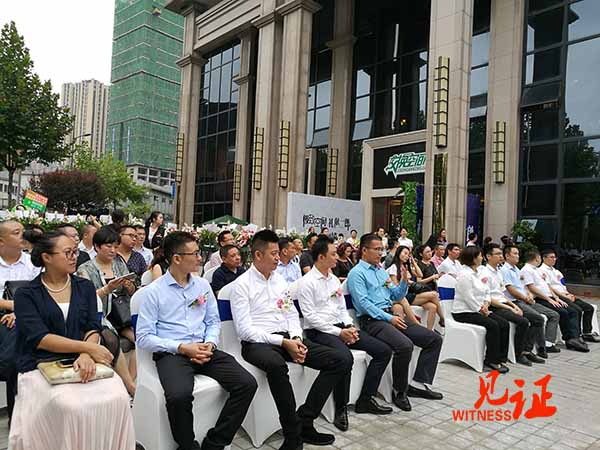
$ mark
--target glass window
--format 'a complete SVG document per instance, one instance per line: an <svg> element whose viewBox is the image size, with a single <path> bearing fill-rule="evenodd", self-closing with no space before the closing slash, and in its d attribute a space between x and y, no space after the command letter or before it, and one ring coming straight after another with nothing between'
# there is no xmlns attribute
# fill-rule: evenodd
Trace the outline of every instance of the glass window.
<svg viewBox="0 0 600 450"><path fill-rule="evenodd" d="M315 113L315 130L321 129L329 127L330 119L330 107L328 106L323 108L317 109Z"/></svg>
<svg viewBox="0 0 600 450"><path fill-rule="evenodd" d="M555 9L529 17L528 22L527 51L531 51L540 48L559 43L562 41L563 20L563 8L555 8Z"/></svg>
<svg viewBox="0 0 600 450"><path fill-rule="evenodd" d="M486 128L487 124L486 115L470 117L469 142L469 149L478 149L485 148L486 140Z"/></svg>
<svg viewBox="0 0 600 450"><path fill-rule="evenodd" d="M563 160L564 162L564 170L563 177L568 178L586 178L593 177L600 178L600 139L584 140L564 144Z"/></svg>
<svg viewBox="0 0 600 450"><path fill-rule="evenodd" d="M354 125L352 140L354 141L366 139L371 137L372 120L365 120L367 121L357 122Z"/></svg>
<svg viewBox="0 0 600 450"><path fill-rule="evenodd" d="M331 80L327 80L317 84L316 89L317 89L316 102L316 107L319 107L331 104Z"/></svg>
<svg viewBox="0 0 600 450"><path fill-rule="evenodd" d="M371 93L371 81L372 77L370 72L375 68L371 68L369 69L361 69L356 72L356 96L359 97Z"/></svg>
<svg viewBox="0 0 600 450"><path fill-rule="evenodd" d="M560 75L560 59L561 49L558 48L553 49L533 54L527 56L526 67L526 83L530 84L534 82L541 81L550 78L556 77Z"/></svg>
<svg viewBox="0 0 600 450"><path fill-rule="evenodd" d="M547 145L536 146L525 148L523 155L523 181L539 181L555 179L557 177L558 157L558 144L551 144Z"/></svg>
<svg viewBox="0 0 600 450"><path fill-rule="evenodd" d="M471 65L473 67L485 64L489 62L489 54L490 42L489 44L490 32L486 32L472 37L472 60Z"/></svg>
<svg viewBox="0 0 600 450"><path fill-rule="evenodd" d="M355 120L358 121L369 118L370 116L370 97L366 96L356 100L355 111Z"/></svg>
<svg viewBox="0 0 600 450"><path fill-rule="evenodd" d="M312 146L316 147L317 146L326 146L328 145L329 135L329 130L328 128L317 131L315 131L313 137Z"/></svg>
<svg viewBox="0 0 600 450"><path fill-rule="evenodd" d="M308 89L308 109L314 109L315 105L315 93L316 87L315 85L311 85Z"/></svg>
<svg viewBox="0 0 600 450"><path fill-rule="evenodd" d="M470 88L470 97L483 94L488 92L488 67L486 66L471 71Z"/></svg>
<svg viewBox="0 0 600 450"><path fill-rule="evenodd" d="M600 2L597 0L585 0L580 2L569 5L568 32L568 40L574 40L593 35L600 34Z"/></svg>
<svg viewBox="0 0 600 450"><path fill-rule="evenodd" d="M525 111L522 116L522 137L525 142L531 142L547 140L551 140L558 137L558 109L536 109L538 110Z"/></svg>
<svg viewBox="0 0 600 450"><path fill-rule="evenodd" d="M600 104L597 100L600 96L600 84L597 77L600 72L600 39L595 39L568 46L565 101L566 116L573 127L578 126L583 135L600 134Z"/></svg>
<svg viewBox="0 0 600 450"><path fill-rule="evenodd" d="M545 185L527 185L523 186L522 213L525 216L550 215L555 214L556 204L556 184L547 184Z"/></svg>
<svg viewBox="0 0 600 450"><path fill-rule="evenodd" d="M427 52L421 52L402 57L401 68L401 83L404 84L424 80L427 78Z"/></svg>
<svg viewBox="0 0 600 450"><path fill-rule="evenodd" d="M522 100L522 105L525 106L541 105L547 103L557 102L560 94L560 82L552 83L529 87L523 89Z"/></svg>
<svg viewBox="0 0 600 450"><path fill-rule="evenodd" d="M529 0L529 11L532 12L546 8L560 3L564 0Z"/></svg>
<svg viewBox="0 0 600 450"><path fill-rule="evenodd" d="M597 284L600 283L598 276L599 264L593 259L597 257L592 253L584 254L583 250L600 250L600 182L584 183L568 184L564 185L562 228L562 247L568 249L577 249L570 252L573 256L570 267L575 273L571 274L572 278L576 276L581 277L581 282L585 277L587 283L593 282Z"/></svg>
<svg viewBox="0 0 600 450"><path fill-rule="evenodd" d="M470 153L468 161L468 185L480 185L484 184L485 172L485 152L479 152L475 153Z"/></svg>
<svg viewBox="0 0 600 450"><path fill-rule="evenodd" d="M314 131L314 111L309 111L307 115L307 129L306 146L311 148L312 144Z"/></svg>

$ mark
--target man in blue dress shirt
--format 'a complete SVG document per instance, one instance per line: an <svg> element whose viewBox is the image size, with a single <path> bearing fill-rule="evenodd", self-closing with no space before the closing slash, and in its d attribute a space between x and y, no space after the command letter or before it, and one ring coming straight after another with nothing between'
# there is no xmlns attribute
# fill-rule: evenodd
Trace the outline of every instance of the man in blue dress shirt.
<svg viewBox="0 0 600 450"><path fill-rule="evenodd" d="M381 238L373 233L362 236L359 249L361 260L348 274L348 286L361 328L374 337L388 344L393 352L392 368L393 374L394 404L404 411L411 411L411 406L408 397L418 397L437 400L442 399L442 394L431 390L426 384L432 384L436 370L442 343L442 336L416 323L410 322L403 312L408 303L403 299L407 292L408 274L403 270L400 284L395 286L388 274L379 264L384 249ZM408 372L414 344L422 348L414 377L410 385L408 383Z"/></svg>
<svg viewBox="0 0 600 450"><path fill-rule="evenodd" d="M222 449L231 443L245 416L257 388L256 380L230 355L217 349L220 330L220 322L216 300L207 281L191 274L198 271L201 259L198 244L191 234L184 232L173 232L165 237L163 243L165 255L170 264L169 270L141 293L143 297L137 323L137 344L141 348L152 352L162 386L165 392L167 410L172 433L181 450L205 450ZM192 405L195 374L201 374L215 379L230 395L214 427L209 430L201 446L194 439Z"/></svg>

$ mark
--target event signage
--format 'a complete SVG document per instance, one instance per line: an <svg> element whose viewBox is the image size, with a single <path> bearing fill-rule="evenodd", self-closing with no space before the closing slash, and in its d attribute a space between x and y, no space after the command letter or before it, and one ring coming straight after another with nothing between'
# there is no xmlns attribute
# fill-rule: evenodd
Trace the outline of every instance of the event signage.
<svg viewBox="0 0 600 450"><path fill-rule="evenodd" d="M386 175L392 174L396 177L405 174L425 172L426 153L407 152L407 153L394 154L389 158L387 166L383 169Z"/></svg>
<svg viewBox="0 0 600 450"><path fill-rule="evenodd" d="M45 211L48 200L48 198L31 190L26 190L24 198L22 202L23 206L38 210L41 212Z"/></svg>
<svg viewBox="0 0 600 450"><path fill-rule="evenodd" d="M294 192L288 193L287 225L288 230L294 229L300 232L312 227L318 232L325 227L329 229L330 233L341 233L348 238L352 229L356 229L360 235L363 228L364 208L362 202L331 197L317 196Z"/></svg>

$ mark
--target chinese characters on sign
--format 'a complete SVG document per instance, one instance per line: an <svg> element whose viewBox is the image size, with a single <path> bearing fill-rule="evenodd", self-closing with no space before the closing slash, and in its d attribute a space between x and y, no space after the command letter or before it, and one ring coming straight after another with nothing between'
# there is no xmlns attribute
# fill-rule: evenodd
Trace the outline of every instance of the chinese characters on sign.
<svg viewBox="0 0 600 450"><path fill-rule="evenodd" d="M526 402L523 391L525 380L521 379L512 380L517 389L512 393L507 387L501 395L495 396L495 385L499 375L499 371L493 371L484 377L490 382L479 376L479 398L474 405L474 409L466 410L453 410L452 413L454 421L504 421L519 420L522 416L527 419L550 417L556 413L557 408L547 403L553 395L548 389L548 385L551 379L551 375L546 375L532 384L539 389L539 393L533 393L529 408L525 410Z"/></svg>
<svg viewBox="0 0 600 450"><path fill-rule="evenodd" d="M350 218L330 217L317 217L312 214L303 215L303 228L307 228L313 226L316 228L321 228L325 227L330 228L338 228L342 227L346 230L349 231L352 225Z"/></svg>
<svg viewBox="0 0 600 450"><path fill-rule="evenodd" d="M395 178L404 174L424 172L426 160L426 154L424 153L407 152L407 153L394 154L389 158L387 166L383 169L386 175L393 174Z"/></svg>

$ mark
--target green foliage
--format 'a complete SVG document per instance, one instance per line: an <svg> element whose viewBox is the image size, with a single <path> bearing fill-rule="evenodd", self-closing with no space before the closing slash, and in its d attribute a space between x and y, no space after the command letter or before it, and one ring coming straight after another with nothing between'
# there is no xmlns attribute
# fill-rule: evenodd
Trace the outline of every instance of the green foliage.
<svg viewBox="0 0 600 450"><path fill-rule="evenodd" d="M31 189L48 197L48 209L82 211L98 209L105 207L106 201L103 184L96 174L92 172L84 172L77 170L59 170L43 174L31 180Z"/></svg>
<svg viewBox="0 0 600 450"><path fill-rule="evenodd" d="M532 250L538 250L541 244L541 240L538 232L526 221L516 221L512 227L511 234L515 244L519 248L520 258L520 265L524 264L524 258L526 253Z"/></svg>
<svg viewBox="0 0 600 450"><path fill-rule="evenodd" d="M131 203L123 208L124 212L128 215L136 217L148 217L153 210L153 206L148 203Z"/></svg>
<svg viewBox="0 0 600 450"><path fill-rule="evenodd" d="M402 226L408 231L408 236L416 246L421 240L417 234L417 213L416 198L417 182L402 182L402 188L404 192L404 198L402 208Z"/></svg>
<svg viewBox="0 0 600 450"><path fill-rule="evenodd" d="M0 165L9 172L9 200L11 200L13 174L16 170L25 168L35 160L46 164L63 160L70 155L70 146L65 143L64 137L72 129L72 118L67 108L58 106L58 95L53 93L49 81L43 82L33 71L33 63L25 46L23 37L18 34L15 23L12 22L3 26L0 36Z"/></svg>
<svg viewBox="0 0 600 450"><path fill-rule="evenodd" d="M82 171L95 173L101 181L104 188L104 192L107 202L115 208L124 203L140 203L144 201L147 193L145 188L135 183L128 173L124 162L113 158L112 154L108 154L100 158L96 159L90 151L86 149L81 149L75 156L75 167Z"/></svg>

